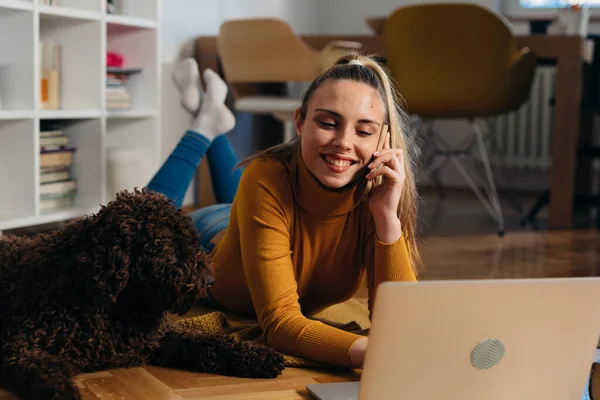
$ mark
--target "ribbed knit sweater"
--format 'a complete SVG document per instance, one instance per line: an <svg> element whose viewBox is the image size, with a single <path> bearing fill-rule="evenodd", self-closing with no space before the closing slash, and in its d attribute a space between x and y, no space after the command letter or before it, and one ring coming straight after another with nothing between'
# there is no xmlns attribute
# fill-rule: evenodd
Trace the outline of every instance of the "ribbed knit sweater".
<svg viewBox="0 0 600 400"><path fill-rule="evenodd" d="M375 289L382 281L412 281L416 279L411 267L407 245L402 237L396 243L384 244L377 239L374 223L367 202L360 202L362 188L355 184L340 190L330 190L320 185L299 156L298 164L290 170L280 161L273 159L254 159L244 170L232 207L228 229L212 253L217 279L210 291L211 296L221 306L231 311L256 317L264 333L267 344L280 351L333 365L352 367L349 356L350 347L360 336L335 328L309 318L311 314L352 297L367 276L370 310L373 306Z"/></svg>

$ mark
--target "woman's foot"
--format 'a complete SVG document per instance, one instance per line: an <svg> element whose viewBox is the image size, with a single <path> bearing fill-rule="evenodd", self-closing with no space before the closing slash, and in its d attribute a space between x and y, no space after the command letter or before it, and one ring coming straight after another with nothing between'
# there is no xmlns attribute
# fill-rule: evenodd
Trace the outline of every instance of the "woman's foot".
<svg viewBox="0 0 600 400"><path fill-rule="evenodd" d="M196 62L193 58L187 58L176 66L172 73L172 79L180 94L182 106L194 116L197 115L202 99L202 90L198 66Z"/></svg>
<svg viewBox="0 0 600 400"><path fill-rule="evenodd" d="M219 135L226 133L233 129L235 125L235 119L233 114L224 103L227 95L228 89L227 84L223 81L219 75L210 69L206 69L203 73L203 77L206 84L206 89L199 112L192 124L190 129L206 137L211 141Z"/></svg>

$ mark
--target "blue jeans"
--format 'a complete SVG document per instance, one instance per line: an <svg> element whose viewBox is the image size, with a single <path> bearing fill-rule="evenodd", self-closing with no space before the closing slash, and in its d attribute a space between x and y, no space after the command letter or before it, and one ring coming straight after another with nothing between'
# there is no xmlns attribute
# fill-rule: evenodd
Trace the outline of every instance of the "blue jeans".
<svg viewBox="0 0 600 400"><path fill-rule="evenodd" d="M210 242L214 236L228 226L231 208L231 204L216 204L196 210L190 214L196 230L200 233L200 246L203 251L210 253L214 248L214 244Z"/></svg>
<svg viewBox="0 0 600 400"><path fill-rule="evenodd" d="M228 226L231 204L237 190L242 171L234 167L239 163L226 135L220 135L212 141L194 131L187 131L183 136L173 151L147 186L148 189L164 194L174 202L176 206L180 207L186 192L195 174L202 157L206 155L210 169L211 181L217 204L194 211L191 215L194 224L201 237L200 245L203 250L210 252L214 246L210 241L217 233Z"/></svg>
<svg viewBox="0 0 600 400"><path fill-rule="evenodd" d="M589 375L587 379L583 394L581 400L592 400L589 392L590 390L590 382L591 374ZM594 356L594 363L599 363L600 361L600 354L597 350ZM596 365L596 368L600 367L600 366Z"/></svg>

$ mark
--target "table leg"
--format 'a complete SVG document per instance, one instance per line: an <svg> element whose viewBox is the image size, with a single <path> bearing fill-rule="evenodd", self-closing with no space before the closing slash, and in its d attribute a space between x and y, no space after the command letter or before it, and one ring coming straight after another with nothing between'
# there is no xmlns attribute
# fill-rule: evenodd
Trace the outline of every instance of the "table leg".
<svg viewBox="0 0 600 400"><path fill-rule="evenodd" d="M551 192L549 212L549 229L555 230L572 228L573 223L573 207L575 183L576 150L579 136L580 118L580 108L582 84L582 63L580 57L559 57L558 62L555 96L556 102L554 113L552 162L550 192Z"/></svg>

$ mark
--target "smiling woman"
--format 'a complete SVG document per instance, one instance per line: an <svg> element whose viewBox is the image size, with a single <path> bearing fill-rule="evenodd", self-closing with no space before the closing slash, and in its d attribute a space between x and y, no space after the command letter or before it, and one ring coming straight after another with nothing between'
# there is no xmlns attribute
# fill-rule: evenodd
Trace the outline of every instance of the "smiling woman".
<svg viewBox="0 0 600 400"><path fill-rule="evenodd" d="M400 107L386 71L370 57L354 55L343 58L311 83L296 114L297 137L291 142L271 148L245 160L243 172L231 172L236 161L226 138L221 120L229 120L230 115L223 104L224 96L215 99L213 85L221 85L211 73L205 98L195 103L202 105L193 124L149 186L177 200L182 197L201 158L207 155L218 204L192 213L192 218L202 237L201 246L211 254L217 279L210 291L210 305L241 314L256 316L268 345L282 352L329 364L348 367L361 367L369 339L308 318L312 314L353 297L366 276L368 282L369 308L372 309L377 285L384 281L415 280L419 259L415 236L416 214L416 191L412 168L414 148L406 116ZM186 98L199 90L180 87ZM376 182L368 194L369 182Z"/></svg>
<svg viewBox="0 0 600 400"><path fill-rule="evenodd" d="M377 90L363 83L349 80L332 80L322 85L320 90L316 92L311 100L311 108L303 112L309 115L302 115L302 111L298 111L297 119L303 159L311 173L322 183L329 188L340 188L361 177L375 150L381 128L385 121L385 107Z"/></svg>

